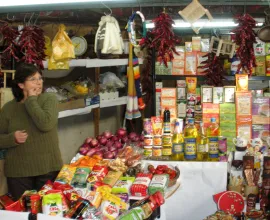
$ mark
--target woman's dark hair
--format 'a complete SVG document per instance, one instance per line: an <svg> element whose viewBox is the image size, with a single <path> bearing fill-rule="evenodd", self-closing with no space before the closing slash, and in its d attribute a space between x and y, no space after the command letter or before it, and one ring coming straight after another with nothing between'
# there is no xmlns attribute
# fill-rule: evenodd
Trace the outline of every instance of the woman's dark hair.
<svg viewBox="0 0 270 220"><path fill-rule="evenodd" d="M23 91L18 85L18 83L24 83L28 77L32 76L33 75L37 72L41 73L39 69L34 65L33 64L21 63L16 70L15 75L15 77L12 83L12 92L17 102L20 102L24 97Z"/></svg>

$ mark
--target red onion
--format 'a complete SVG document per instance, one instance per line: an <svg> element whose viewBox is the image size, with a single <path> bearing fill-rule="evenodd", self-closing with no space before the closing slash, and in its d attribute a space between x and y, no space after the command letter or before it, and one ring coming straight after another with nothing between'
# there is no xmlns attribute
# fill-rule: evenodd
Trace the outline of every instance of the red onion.
<svg viewBox="0 0 270 220"><path fill-rule="evenodd" d="M111 152L117 150L117 147L114 145L110 146L112 147L108 147L108 150Z"/></svg>
<svg viewBox="0 0 270 220"><path fill-rule="evenodd" d="M103 152L102 151L98 151L96 152L92 155L96 155L99 156L103 158Z"/></svg>
<svg viewBox="0 0 270 220"><path fill-rule="evenodd" d="M106 145L106 147L110 147L113 146L114 142L110 140L109 140Z"/></svg>
<svg viewBox="0 0 270 220"><path fill-rule="evenodd" d="M128 137L128 138L132 140L133 139L138 135L134 132L131 132Z"/></svg>
<svg viewBox="0 0 270 220"><path fill-rule="evenodd" d="M114 158L117 156L118 152L118 150L115 150L110 152L112 153Z"/></svg>
<svg viewBox="0 0 270 220"><path fill-rule="evenodd" d="M107 152L104 154L104 158L107 159L113 159L114 158L114 154L111 153L111 152Z"/></svg>
<svg viewBox="0 0 270 220"><path fill-rule="evenodd" d="M107 139L110 139L112 137L112 133L109 131L104 131L102 135Z"/></svg>
<svg viewBox="0 0 270 220"><path fill-rule="evenodd" d="M128 137L126 136L125 136L121 138L121 143L124 144L128 141Z"/></svg>
<svg viewBox="0 0 270 220"><path fill-rule="evenodd" d="M107 142L107 139L103 137L99 140L100 145L101 145L105 146Z"/></svg>
<svg viewBox="0 0 270 220"><path fill-rule="evenodd" d="M98 143L97 139L93 139L92 141L91 139L90 146L91 147L95 147L99 144Z"/></svg>
<svg viewBox="0 0 270 220"><path fill-rule="evenodd" d="M114 141L119 141L119 138L116 136L112 136L110 140L116 142Z"/></svg>
<svg viewBox="0 0 270 220"><path fill-rule="evenodd" d="M127 132L125 128L120 128L117 130L117 134L119 137L123 137L127 135Z"/></svg>
<svg viewBox="0 0 270 220"><path fill-rule="evenodd" d="M102 135L98 135L96 138L99 142L100 140L100 138L101 140L103 136Z"/></svg>
<svg viewBox="0 0 270 220"><path fill-rule="evenodd" d="M140 137L136 136L132 138L131 141L134 142L139 142L140 141Z"/></svg>
<svg viewBox="0 0 270 220"><path fill-rule="evenodd" d="M140 136L140 141L144 141L144 135L142 133Z"/></svg>
<svg viewBox="0 0 270 220"><path fill-rule="evenodd" d="M120 148L122 148L122 144L120 142L116 142L115 141L114 146L119 149Z"/></svg>
<svg viewBox="0 0 270 220"><path fill-rule="evenodd" d="M83 155L86 155L89 150L89 149L85 147L82 147L79 149L79 153Z"/></svg>
<svg viewBox="0 0 270 220"><path fill-rule="evenodd" d="M86 138L84 143L89 144L92 140L94 138L90 137L87 137L89 138Z"/></svg>
<svg viewBox="0 0 270 220"><path fill-rule="evenodd" d="M96 153L96 149L94 148L93 148L89 150L86 155L90 157L94 154Z"/></svg>

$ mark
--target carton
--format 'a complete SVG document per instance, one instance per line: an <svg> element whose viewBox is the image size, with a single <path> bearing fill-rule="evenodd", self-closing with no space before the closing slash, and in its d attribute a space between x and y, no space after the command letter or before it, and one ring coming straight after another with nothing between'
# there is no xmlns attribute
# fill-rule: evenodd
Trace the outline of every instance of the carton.
<svg viewBox="0 0 270 220"><path fill-rule="evenodd" d="M224 104L220 104L220 114L227 114L227 113L231 114L235 114L236 112L236 105L233 103L222 103Z"/></svg>
<svg viewBox="0 0 270 220"><path fill-rule="evenodd" d="M174 58L172 62L172 75L184 75L185 58L185 54L184 47L180 47L178 46L175 48L178 54L178 55L174 53Z"/></svg>
<svg viewBox="0 0 270 220"><path fill-rule="evenodd" d="M256 63L255 74L258 76L265 76L266 74L266 57L264 56L256 56Z"/></svg>
<svg viewBox="0 0 270 220"><path fill-rule="evenodd" d="M251 138L252 140L252 126L251 122L247 122L245 123L237 123L237 136L239 136L243 138L244 138L249 141Z"/></svg>
<svg viewBox="0 0 270 220"><path fill-rule="evenodd" d="M201 50L201 37L192 37L192 51L196 52L200 52Z"/></svg>
<svg viewBox="0 0 270 220"><path fill-rule="evenodd" d="M250 122L251 124L252 116L252 95L250 91L246 92L236 92L236 109L237 123L245 123Z"/></svg>
<svg viewBox="0 0 270 220"><path fill-rule="evenodd" d="M176 98L176 88L162 88L161 91L161 98Z"/></svg>
<svg viewBox="0 0 270 220"><path fill-rule="evenodd" d="M270 98L268 97L253 97L252 102L252 124L270 124Z"/></svg>
<svg viewBox="0 0 270 220"><path fill-rule="evenodd" d="M204 103L202 104L203 114L208 113L214 113L219 114L220 110L219 109L219 104L208 103Z"/></svg>
<svg viewBox="0 0 270 220"><path fill-rule="evenodd" d="M252 125L252 139L257 138L262 138L260 139L264 142L262 143L267 146L267 144L269 148L270 147L267 142L267 138L268 140L270 137L270 124L266 124L264 125Z"/></svg>
<svg viewBox="0 0 270 220"><path fill-rule="evenodd" d="M185 69L185 75L196 75L197 67L197 65L196 52L186 52Z"/></svg>

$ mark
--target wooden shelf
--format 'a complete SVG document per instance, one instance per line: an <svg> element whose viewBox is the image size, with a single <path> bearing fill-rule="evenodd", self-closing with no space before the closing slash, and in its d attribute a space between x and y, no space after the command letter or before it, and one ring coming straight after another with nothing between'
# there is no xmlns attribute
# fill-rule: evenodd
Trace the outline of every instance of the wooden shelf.
<svg viewBox="0 0 270 220"><path fill-rule="evenodd" d="M71 116L80 115L88 114L91 113L92 109L99 108L113 107L114 106L125 105L127 102L127 96L123 96L125 97L119 97L118 99L108 100L103 100L99 103L101 104L97 104L85 107L86 108L81 108L77 109L69 110L59 112L58 118L63 118Z"/></svg>
<svg viewBox="0 0 270 220"><path fill-rule="evenodd" d="M187 77L197 77L198 81L201 81L205 80L205 76L201 75L156 75L155 78L157 80L178 80L185 79ZM270 80L270 76L252 76L248 79L251 81L259 81ZM235 79L235 76L224 76L225 78L225 80L232 81L236 80Z"/></svg>

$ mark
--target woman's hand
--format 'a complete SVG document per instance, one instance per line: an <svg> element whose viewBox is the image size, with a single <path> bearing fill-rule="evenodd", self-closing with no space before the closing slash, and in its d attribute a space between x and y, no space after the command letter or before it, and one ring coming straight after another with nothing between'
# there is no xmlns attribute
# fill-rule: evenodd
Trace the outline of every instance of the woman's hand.
<svg viewBox="0 0 270 220"><path fill-rule="evenodd" d="M28 97L33 96L37 96L41 93L41 89L39 88L32 88L28 90Z"/></svg>
<svg viewBox="0 0 270 220"><path fill-rule="evenodd" d="M14 134L15 139L16 143L21 144L25 143L27 139L28 135L25 130L21 130L23 131L16 131Z"/></svg>

